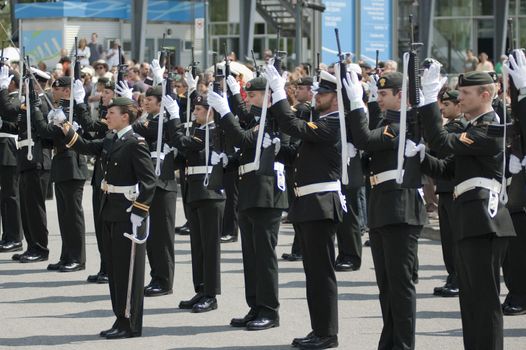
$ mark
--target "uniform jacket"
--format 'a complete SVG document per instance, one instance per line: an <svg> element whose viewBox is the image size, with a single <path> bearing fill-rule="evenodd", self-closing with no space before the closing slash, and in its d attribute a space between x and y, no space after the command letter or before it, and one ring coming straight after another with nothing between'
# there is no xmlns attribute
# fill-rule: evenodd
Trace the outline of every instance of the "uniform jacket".
<svg viewBox="0 0 526 350"><path fill-rule="evenodd" d="M10 93L9 94L7 89L0 90L0 103L2 106L0 110L0 116L4 122L17 123L18 118L18 114L11 111L7 110L7 104L14 106L19 106L20 102L18 99L18 91ZM7 137L0 137L0 165L9 166L17 166L17 150L15 138Z"/></svg>
<svg viewBox="0 0 526 350"><path fill-rule="evenodd" d="M468 123L464 131L460 134L447 132L442 126L442 119L437 103L432 103L420 108L423 123L425 130L424 134L432 150L441 153L450 153L454 156L443 161L427 155L422 164L425 172L432 176L437 176L453 179L455 185L473 177L482 177L496 180L500 182L503 161L502 138L487 135L487 126L497 122L494 111L486 113L473 122ZM492 218L487 212L490 190L480 188L476 188L462 194L454 200L455 220L460 239L494 233L498 236L511 236L515 235L509 212L500 202L496 216Z"/></svg>
<svg viewBox="0 0 526 350"><path fill-rule="evenodd" d="M130 216L129 207L131 212L146 218L154 195L156 184L156 179L147 144L144 139L130 130L123 135L120 139L116 139L116 133L109 132L104 139L92 140L85 140L71 129L65 139L67 145L82 154L90 154L100 156L105 181L109 184L116 186L133 186L138 184L139 193L136 198L128 197L122 194L103 192L101 207L102 220L114 222L129 220Z"/></svg>

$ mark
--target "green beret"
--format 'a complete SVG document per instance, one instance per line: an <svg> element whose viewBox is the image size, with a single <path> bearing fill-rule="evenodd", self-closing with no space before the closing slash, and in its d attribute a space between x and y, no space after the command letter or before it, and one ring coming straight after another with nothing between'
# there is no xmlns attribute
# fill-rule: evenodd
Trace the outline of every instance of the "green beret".
<svg viewBox="0 0 526 350"><path fill-rule="evenodd" d="M447 101L458 102L459 91L455 90L451 90L444 92L440 99L442 101Z"/></svg>
<svg viewBox="0 0 526 350"><path fill-rule="evenodd" d="M378 89L398 89L402 88L403 78L403 77L402 73L398 72L394 72L390 73L385 74L378 80L377 85Z"/></svg>
<svg viewBox="0 0 526 350"><path fill-rule="evenodd" d="M116 106L123 106L134 105L135 103L134 101L128 98L124 97L117 97L110 100L108 107L109 108Z"/></svg>
<svg viewBox="0 0 526 350"><path fill-rule="evenodd" d="M246 83L245 87L245 91L264 91L266 87L267 80L263 77L257 77L253 79L252 79Z"/></svg>
<svg viewBox="0 0 526 350"><path fill-rule="evenodd" d="M488 72L472 71L474 72L469 72L464 74L460 74L458 84L459 87L474 86L493 84L496 82L494 77Z"/></svg>
<svg viewBox="0 0 526 350"><path fill-rule="evenodd" d="M145 95L148 97L149 96L155 96L161 98L163 94L162 87L161 85L159 85L151 87L147 90Z"/></svg>
<svg viewBox="0 0 526 350"><path fill-rule="evenodd" d="M311 77L302 77L295 81L296 85L301 86L312 86L313 84L313 78Z"/></svg>
<svg viewBox="0 0 526 350"><path fill-rule="evenodd" d="M98 83L102 84L105 90L106 89L115 90L115 82L107 78L103 77L101 78L99 78Z"/></svg>
<svg viewBox="0 0 526 350"><path fill-rule="evenodd" d="M52 85L52 87L71 87L71 77L69 76L62 76L54 81Z"/></svg>

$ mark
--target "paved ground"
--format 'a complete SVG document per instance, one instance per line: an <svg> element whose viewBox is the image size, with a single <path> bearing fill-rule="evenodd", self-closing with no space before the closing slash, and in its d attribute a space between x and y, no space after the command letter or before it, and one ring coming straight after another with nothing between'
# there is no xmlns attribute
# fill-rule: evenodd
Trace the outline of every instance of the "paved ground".
<svg viewBox="0 0 526 350"><path fill-rule="evenodd" d="M143 337L123 340L109 341L99 337L98 332L111 326L113 319L107 285L92 285L85 282L87 274L97 272L98 262L92 220L90 187L86 185L84 198L87 229L87 271L66 274L46 271L47 263L23 264L12 262L9 254L0 254L0 348L43 349L289 349L292 338L305 335L310 329L304 287L304 276L301 262L280 262L281 327L261 332L249 332L228 326L230 318L242 316L248 311L244 300L242 266L239 242L222 245L222 295L218 297L219 307L217 311L201 314L193 314L176 308L180 300L192 296L189 237L176 235L176 279L173 295L146 299ZM444 282L445 274L441 259L440 242L421 238L419 247L420 269L420 281L418 285L416 349L462 349L462 336L458 300L434 297L429 291ZM339 291L340 349L376 349L382 323L371 256L369 248L365 248L361 271L338 273ZM526 350L526 316L505 318L505 350ZM51 249L50 262L58 261L60 245L55 203L48 201L48 211ZM284 225L280 233L278 255L290 250L293 234L290 225ZM182 212L178 203L178 223L182 223ZM427 236L434 236L431 229Z"/></svg>

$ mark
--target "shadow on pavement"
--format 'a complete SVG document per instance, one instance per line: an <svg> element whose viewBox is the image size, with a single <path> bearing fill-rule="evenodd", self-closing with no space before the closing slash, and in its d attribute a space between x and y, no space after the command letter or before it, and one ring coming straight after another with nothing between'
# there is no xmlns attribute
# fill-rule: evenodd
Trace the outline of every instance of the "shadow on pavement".
<svg viewBox="0 0 526 350"><path fill-rule="evenodd" d="M41 345L39 346L48 345L59 345L70 344L78 342L97 340L101 338L97 335L77 335L70 334L66 335L36 335L27 337L15 338L0 338L0 343L3 346L10 346L14 347L18 346Z"/></svg>

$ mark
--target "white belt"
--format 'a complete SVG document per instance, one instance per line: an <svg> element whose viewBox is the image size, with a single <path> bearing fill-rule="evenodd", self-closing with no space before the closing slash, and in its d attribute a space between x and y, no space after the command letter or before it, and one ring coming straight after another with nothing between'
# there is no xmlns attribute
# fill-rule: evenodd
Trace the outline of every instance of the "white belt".
<svg viewBox="0 0 526 350"><path fill-rule="evenodd" d="M191 175L208 174L206 173L210 174L212 171L213 166L211 165L207 166L195 166L187 167L186 170L186 175Z"/></svg>
<svg viewBox="0 0 526 350"><path fill-rule="evenodd" d="M346 201L345 197L341 191L341 184L339 180L336 181L317 183L312 184L299 187L295 187L294 190L296 197L300 197L316 193L333 192L337 192L340 198L340 202L342 207L345 212L347 212Z"/></svg>
<svg viewBox="0 0 526 350"><path fill-rule="evenodd" d="M157 156L157 152L151 152L151 158L154 159L158 158ZM159 158L162 160L164 160L165 156L165 153L161 152L160 153L159 155L161 156Z"/></svg>
<svg viewBox="0 0 526 350"><path fill-rule="evenodd" d="M18 134L13 134L0 132L0 137L5 137L14 138L16 140L18 138Z"/></svg>
<svg viewBox="0 0 526 350"><path fill-rule="evenodd" d="M501 187L501 183L494 179L485 178L481 177L475 177L466 180L455 186L453 196L457 198L464 193L470 190L477 188L482 188L490 190L491 192L500 193Z"/></svg>
<svg viewBox="0 0 526 350"><path fill-rule="evenodd" d="M101 185L101 190L107 193L112 193L128 195L135 195L137 192L137 185L125 186L118 186L109 184L104 180L102 180Z"/></svg>
<svg viewBox="0 0 526 350"><path fill-rule="evenodd" d="M376 186L382 183L387 181L394 180L397 178L397 170L388 170L390 171L385 171L369 177L371 186L372 187Z"/></svg>
<svg viewBox="0 0 526 350"><path fill-rule="evenodd" d="M181 123L183 127L188 128L190 128L192 126L193 122L184 122L186 123Z"/></svg>
<svg viewBox="0 0 526 350"><path fill-rule="evenodd" d="M18 148L26 147L30 146L28 145L34 146L34 144L33 140L27 139L23 140L18 141Z"/></svg>
<svg viewBox="0 0 526 350"><path fill-rule="evenodd" d="M249 163L242 165L239 166L238 173L239 175L243 175L245 174L256 170L256 167L255 162L251 162L253 163ZM284 164L279 162L275 162L274 165L274 171L281 172L285 171L284 170Z"/></svg>

